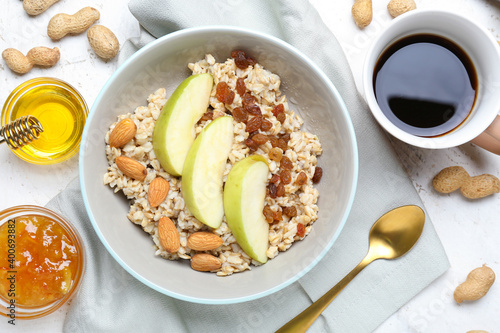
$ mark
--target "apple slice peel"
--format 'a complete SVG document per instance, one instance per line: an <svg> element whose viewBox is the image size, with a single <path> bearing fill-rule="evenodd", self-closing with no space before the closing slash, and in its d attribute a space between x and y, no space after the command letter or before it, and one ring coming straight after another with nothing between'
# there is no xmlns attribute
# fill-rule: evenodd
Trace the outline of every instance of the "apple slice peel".
<svg viewBox="0 0 500 333"><path fill-rule="evenodd" d="M267 262L267 255L269 231L269 226L263 214L263 210L265 203L266 187L269 168L265 158L259 155L251 155L235 164L228 175L224 190L224 209L227 223L240 247L253 259L261 263Z"/></svg>
<svg viewBox="0 0 500 333"><path fill-rule="evenodd" d="M153 130L153 147L155 155L163 169L173 176L181 176L186 158L191 146L195 139L196 134L195 129L195 125L207 110L209 104L209 100L213 85L213 77L209 74L204 73L190 76L181 83L172 94L163 108Z"/></svg>
<svg viewBox="0 0 500 333"><path fill-rule="evenodd" d="M188 152L182 173L181 188L186 206L196 219L205 224L215 229L220 227L224 216L223 199L223 175L230 152L232 148L234 137L232 117L225 116L216 119L206 126L196 139Z"/></svg>

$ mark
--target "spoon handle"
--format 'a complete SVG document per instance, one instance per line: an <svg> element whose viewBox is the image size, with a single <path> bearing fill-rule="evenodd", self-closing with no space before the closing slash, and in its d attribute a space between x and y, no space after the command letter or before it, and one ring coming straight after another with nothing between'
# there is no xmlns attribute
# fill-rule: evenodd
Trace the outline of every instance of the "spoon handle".
<svg viewBox="0 0 500 333"><path fill-rule="evenodd" d="M367 255L357 266L340 281L326 293L302 312L278 330L276 333L300 333L305 332L328 306L333 300L346 286L350 281L370 263L374 260L370 255Z"/></svg>

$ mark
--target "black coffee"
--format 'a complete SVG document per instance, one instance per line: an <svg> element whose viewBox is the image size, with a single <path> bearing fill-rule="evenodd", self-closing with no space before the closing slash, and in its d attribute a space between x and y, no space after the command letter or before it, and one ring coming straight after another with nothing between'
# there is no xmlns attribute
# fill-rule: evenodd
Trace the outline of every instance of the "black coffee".
<svg viewBox="0 0 500 333"><path fill-rule="evenodd" d="M375 66L373 83L376 99L385 116L398 127L410 134L425 137L439 136L449 132L463 123L472 110L477 95L477 77L473 64L465 52L453 42L440 36L428 34L419 34L406 37L394 43L383 52Z"/></svg>

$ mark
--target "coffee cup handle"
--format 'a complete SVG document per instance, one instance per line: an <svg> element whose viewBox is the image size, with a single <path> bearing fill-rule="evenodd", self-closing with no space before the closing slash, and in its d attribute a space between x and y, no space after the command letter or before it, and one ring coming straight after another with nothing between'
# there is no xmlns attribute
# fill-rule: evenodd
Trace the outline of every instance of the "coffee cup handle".
<svg viewBox="0 0 500 333"><path fill-rule="evenodd" d="M480 147L489 151L496 154L500 155L500 115L497 116L491 125L482 133L477 137L471 141L473 143Z"/></svg>

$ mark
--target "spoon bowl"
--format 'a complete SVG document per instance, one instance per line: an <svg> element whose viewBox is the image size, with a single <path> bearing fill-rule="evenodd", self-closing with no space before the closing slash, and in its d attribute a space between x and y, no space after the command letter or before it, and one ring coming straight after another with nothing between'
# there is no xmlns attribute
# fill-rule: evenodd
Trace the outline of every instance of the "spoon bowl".
<svg viewBox="0 0 500 333"><path fill-rule="evenodd" d="M372 260L381 259L395 259L407 253L414 245L418 240L422 232L425 220L425 215L422 209L417 206L412 205L399 207L388 212L379 218L372 227L369 236L369 255L377 257Z"/></svg>
<svg viewBox="0 0 500 333"><path fill-rule="evenodd" d="M357 274L373 261L380 259L395 259L404 255L416 244L422 233L425 221L425 215L423 211L420 207L413 205L409 205L396 208L384 214L375 222L370 231L369 236L369 248L368 253L362 261L336 285L324 295L310 306L282 327L275 333L296 333L305 332L333 300Z"/></svg>

